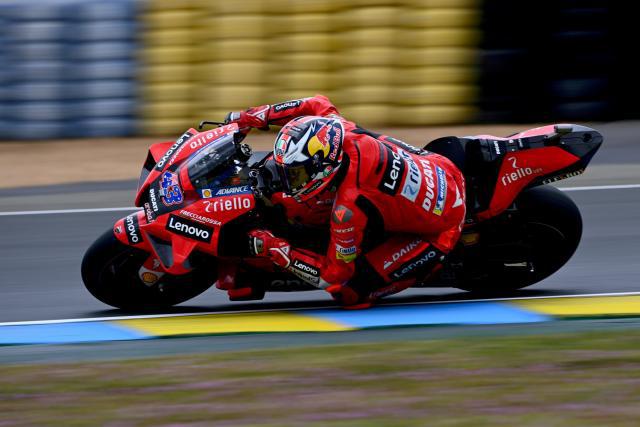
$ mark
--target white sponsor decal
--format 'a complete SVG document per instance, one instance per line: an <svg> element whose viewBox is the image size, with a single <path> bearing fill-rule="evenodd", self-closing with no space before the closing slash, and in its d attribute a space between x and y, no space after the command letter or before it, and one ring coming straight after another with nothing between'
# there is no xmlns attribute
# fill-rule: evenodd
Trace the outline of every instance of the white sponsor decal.
<svg viewBox="0 0 640 427"><path fill-rule="evenodd" d="M214 212L219 212L235 210L251 209L251 198L247 197L233 197L231 198L221 199L213 201L205 201L206 206L205 211L209 213Z"/></svg>
<svg viewBox="0 0 640 427"><path fill-rule="evenodd" d="M305 262L299 261L301 260L294 259L293 262L293 268L299 270L303 272L307 275L311 275L312 277L316 278L320 276L320 274L317 269L310 265Z"/></svg>
<svg viewBox="0 0 640 427"><path fill-rule="evenodd" d="M407 245L396 252L392 254L391 259L384 262L383 269L387 269L395 262L415 248L417 247L422 240L418 239L411 242Z"/></svg>
<svg viewBox="0 0 640 427"><path fill-rule="evenodd" d="M157 199L154 188L151 188L149 191L149 195L153 211L156 212L159 210Z"/></svg>
<svg viewBox="0 0 640 427"><path fill-rule="evenodd" d="M447 188L447 184L446 175L443 169L436 165L436 173L438 180L438 192L435 205L433 210L433 214L440 216L443 212L445 204L446 198Z"/></svg>
<svg viewBox="0 0 640 427"><path fill-rule="evenodd" d="M249 186L237 186L239 187L222 188L218 190L215 194L215 196L236 195L234 194L250 192L249 191Z"/></svg>
<svg viewBox="0 0 640 427"><path fill-rule="evenodd" d="M422 203L422 207L428 212L430 212L432 208L435 195L435 186L433 169L430 161L425 159L419 159L423 169L424 180L426 184L426 190L425 197Z"/></svg>
<svg viewBox="0 0 640 427"><path fill-rule="evenodd" d="M209 223L215 225L221 225L221 222L208 217L203 216L189 211L183 210L181 210L180 213L182 215L193 219L198 221L203 222Z"/></svg>
<svg viewBox="0 0 640 427"><path fill-rule="evenodd" d="M536 174L543 172L543 168L537 168L533 169L529 167L521 168L517 166L517 157L510 157L506 159L511 162L513 167L514 171L508 172L504 175L501 178L502 185L506 187L506 186L511 184L523 178Z"/></svg>
<svg viewBox="0 0 640 427"><path fill-rule="evenodd" d="M408 167L408 171L401 193L401 195L412 202L416 202L415 201L419 192L422 179L421 172L410 154L399 148L398 151L404 159Z"/></svg>
<svg viewBox="0 0 640 427"><path fill-rule="evenodd" d="M391 166L388 177L391 181L384 181L383 177L383 186L387 188L391 194L395 194L398 181L400 177L401 168L401 164L402 160L400 155L391 150L389 151L392 155Z"/></svg>
<svg viewBox="0 0 640 427"><path fill-rule="evenodd" d="M130 215L126 217L125 223L130 242L133 243L139 243L140 239L137 233L136 226L133 215Z"/></svg>
<svg viewBox="0 0 640 427"><path fill-rule="evenodd" d="M452 204L452 208L455 208L461 206L463 203L459 189L457 185L455 186L456 192L456 199L453 205Z"/></svg>
<svg viewBox="0 0 640 427"><path fill-rule="evenodd" d="M407 274L426 263L435 258L437 254L435 251L429 251L423 256L417 260L414 261L399 270L392 273L391 276L396 279L399 279L406 276Z"/></svg>
<svg viewBox="0 0 640 427"><path fill-rule="evenodd" d="M182 222L177 219L178 217L170 216L168 224L168 228L174 230L179 231L190 236L196 237L201 240L208 240L210 237L210 232L207 230L201 229Z"/></svg>
<svg viewBox="0 0 640 427"><path fill-rule="evenodd" d="M346 228L339 229L337 228L333 230L337 233L346 233L353 232L355 228L353 227L350 227Z"/></svg>
<svg viewBox="0 0 640 427"><path fill-rule="evenodd" d="M163 169L165 164L169 157L173 155L175 151L183 145L192 135L190 132L187 132L181 136L166 152L161 159L157 162L156 169L160 171Z"/></svg>
<svg viewBox="0 0 640 427"><path fill-rule="evenodd" d="M355 246L346 247L336 244L335 246L337 252L343 255L348 255L355 254L357 249Z"/></svg>

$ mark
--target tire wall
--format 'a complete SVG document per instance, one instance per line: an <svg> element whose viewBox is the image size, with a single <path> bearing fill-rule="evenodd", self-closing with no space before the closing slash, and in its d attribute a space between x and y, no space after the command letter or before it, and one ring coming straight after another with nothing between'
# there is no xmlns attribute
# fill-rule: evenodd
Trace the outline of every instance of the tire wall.
<svg viewBox="0 0 640 427"><path fill-rule="evenodd" d="M640 91L633 62L637 41L633 31L639 7L632 2L611 2L604 0L490 0L108 0L0 0L0 140L124 136L144 134L173 137L204 119L219 120L229 111L321 93L329 96L345 116L364 126L416 126L467 123L511 123L636 119L640 117Z"/></svg>
<svg viewBox="0 0 640 427"><path fill-rule="evenodd" d="M606 120L636 119L640 117L640 108L637 101L640 92L635 69L631 64L637 50L637 36L634 29L640 7L633 2L614 2L606 0L538 0L534 1L484 0L481 27L482 35L480 67L481 73L479 103L480 111L479 120L492 123L503 122L601 121Z"/></svg>
<svg viewBox="0 0 640 427"><path fill-rule="evenodd" d="M236 2L217 0L149 0L144 3L143 20L144 24L142 57L143 127L146 134L177 134L203 119L220 120L230 111L322 93L330 97L345 116L364 125L423 125L468 122L476 117L479 30L479 0L244 0Z"/></svg>
<svg viewBox="0 0 640 427"><path fill-rule="evenodd" d="M0 139L43 139L48 138L126 136L137 133L138 85L137 75L138 25L137 2L132 0L5 0L0 3L0 115Z"/></svg>
<svg viewBox="0 0 640 427"><path fill-rule="evenodd" d="M175 136L204 119L221 120L228 111L322 93L332 98L345 116L364 125L422 125L470 122L476 119L480 2L476 0L236 0L0 0L0 139L32 139L139 135Z"/></svg>

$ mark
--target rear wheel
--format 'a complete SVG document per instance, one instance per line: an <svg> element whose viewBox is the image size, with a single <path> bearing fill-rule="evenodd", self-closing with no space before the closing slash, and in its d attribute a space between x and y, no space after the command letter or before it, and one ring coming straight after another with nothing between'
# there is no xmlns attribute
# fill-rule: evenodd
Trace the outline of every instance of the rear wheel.
<svg viewBox="0 0 640 427"><path fill-rule="evenodd" d="M166 274L156 283L151 286L144 284L138 276L138 271L149 255L147 252L123 244L117 240L112 231L108 230L92 244L85 254L82 262L81 271L83 282L90 293L100 301L113 307L130 310L150 310L166 308L186 301L200 294L210 287L216 279L216 267L214 263L206 268L197 268L187 274L178 276Z"/></svg>
<svg viewBox="0 0 640 427"><path fill-rule="evenodd" d="M582 232L582 219L578 208L572 200L558 189L549 186L533 187L522 193L515 201L516 210L503 213L500 217L483 224L480 233L481 244L474 248L465 248L464 259L464 271L458 277L457 287L466 290L484 293L495 293L519 289L536 283L550 276L566 264L578 247Z"/></svg>

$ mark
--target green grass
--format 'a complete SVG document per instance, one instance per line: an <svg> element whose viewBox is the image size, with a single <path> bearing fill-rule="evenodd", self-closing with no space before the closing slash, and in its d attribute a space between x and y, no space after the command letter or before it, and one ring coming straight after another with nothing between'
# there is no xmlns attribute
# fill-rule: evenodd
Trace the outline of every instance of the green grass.
<svg viewBox="0 0 640 427"><path fill-rule="evenodd" d="M262 426L415 426L635 426L640 424L640 331L436 340L396 343L323 346L278 350L249 351L94 363L21 366L0 366L0 425L77 426L88 425L139 426L181 425Z"/></svg>

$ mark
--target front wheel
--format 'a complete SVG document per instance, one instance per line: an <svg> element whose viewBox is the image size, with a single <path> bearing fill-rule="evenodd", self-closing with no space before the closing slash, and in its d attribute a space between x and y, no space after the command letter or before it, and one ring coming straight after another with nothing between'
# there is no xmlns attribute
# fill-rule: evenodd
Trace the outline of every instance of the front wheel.
<svg viewBox="0 0 640 427"><path fill-rule="evenodd" d="M197 268L187 274L178 276L166 274L156 283L151 286L144 284L138 276L138 271L149 256L148 252L122 244L114 235L112 230L108 230L94 242L86 252L82 262L81 271L83 282L88 291L96 298L104 303L117 308L129 310L153 310L167 308L191 299L208 289L215 282L217 268L214 263L206 268Z"/></svg>
<svg viewBox="0 0 640 427"><path fill-rule="evenodd" d="M466 290L483 293L496 293L524 288L547 278L567 263L577 249L582 233L582 219L578 208L568 196L556 188L548 186L541 186L526 190L515 201L515 211L505 213L483 225L480 234L481 244L476 248L465 248L464 259L464 270L458 279L456 287Z"/></svg>

